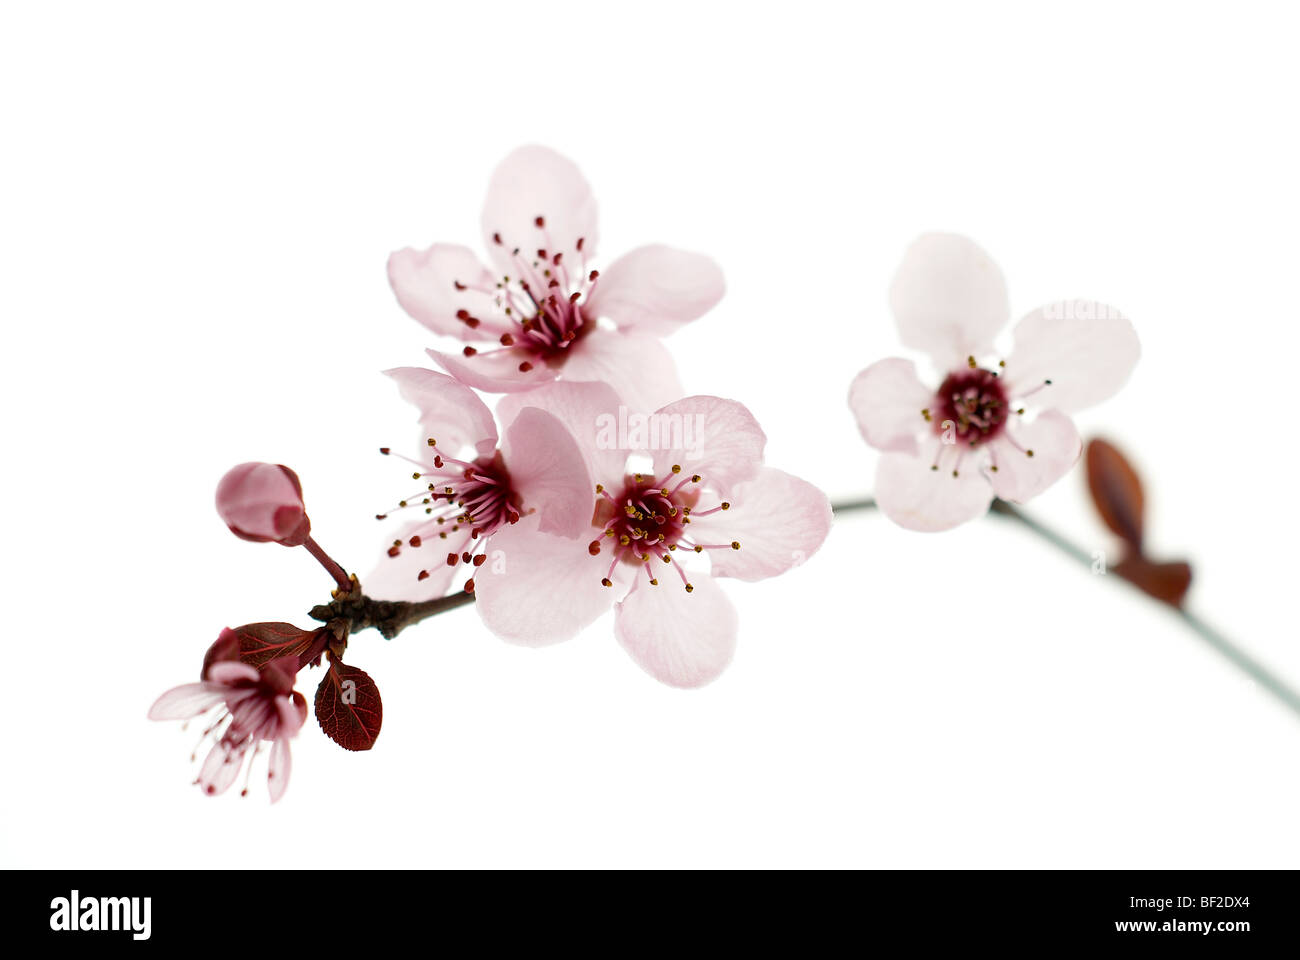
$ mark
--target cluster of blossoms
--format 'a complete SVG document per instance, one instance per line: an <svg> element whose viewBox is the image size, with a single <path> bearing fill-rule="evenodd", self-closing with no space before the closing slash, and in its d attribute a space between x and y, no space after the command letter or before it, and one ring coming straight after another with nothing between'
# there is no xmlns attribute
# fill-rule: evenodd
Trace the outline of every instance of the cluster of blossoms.
<svg viewBox="0 0 1300 960"><path fill-rule="evenodd" d="M615 639L642 669L667 685L696 688L717 678L734 656L739 621L719 581L769 579L800 565L819 549L831 529L831 505L815 485L764 463L765 434L745 405L710 395L685 395L662 337L708 312L725 292L721 271L708 257L658 245L641 247L598 269L596 206L587 183L573 163L544 147L525 147L507 157L492 178L481 219L487 263L463 246L444 244L392 254L388 277L401 308L434 333L460 342L460 350L428 350L440 370L404 366L386 372L419 415L415 448L380 451L411 466L410 489L377 519L404 518L373 571L358 582L313 541L296 475L279 465L245 464L231 471L218 487L218 510L234 533L248 539L305 547L335 578L334 602L311 612L325 625L308 631L280 622L224 630L205 659L200 681L164 693L149 715L160 720L215 714L203 734L215 741L196 781L209 793L221 793L267 741L272 799L280 797L289 776L288 740L303 726L307 702L292 687L300 669L330 661L314 701L317 720L328 735L348 749L369 749L378 733L382 711L374 681L343 659L349 634L373 625L389 636L448 603L472 600L485 627L505 641L537 647L570 639L612 608ZM1128 321L1089 305L1035 311L1016 328L1016 348L1005 363L986 362L1007 311L1002 277L984 254L962 238L935 236L917 241L896 280L892 298L905 345L929 352L943 376L938 390L923 387L910 360L885 360L867 369L855 380L849 400L867 442L883 451L876 495L885 514L906 527L938 531L979 515L995 496L1024 501L1047 487L1078 459L1079 439L1066 413L1108 396L1126 377L1138 350ZM483 394L500 394L493 411Z"/></svg>

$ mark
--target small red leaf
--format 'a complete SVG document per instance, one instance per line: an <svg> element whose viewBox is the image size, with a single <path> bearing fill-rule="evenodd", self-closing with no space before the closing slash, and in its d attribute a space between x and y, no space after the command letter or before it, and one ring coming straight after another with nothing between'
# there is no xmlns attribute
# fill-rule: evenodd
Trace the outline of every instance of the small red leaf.
<svg viewBox="0 0 1300 960"><path fill-rule="evenodd" d="M1140 479L1125 457L1113 446L1104 440L1094 439L1088 443L1086 454L1087 477L1092 499L1106 525L1136 550L1142 549L1144 497Z"/></svg>
<svg viewBox="0 0 1300 960"><path fill-rule="evenodd" d="M315 710L317 720L325 734L346 749L356 751L367 750L372 747L379 733L382 722L382 704L377 685L364 671L335 660L316 691Z"/></svg>
<svg viewBox="0 0 1300 960"><path fill-rule="evenodd" d="M1132 556L1115 565L1113 571L1156 599L1175 607L1180 607L1191 583L1192 573L1190 565L1184 562L1155 563L1138 556Z"/></svg>
<svg viewBox="0 0 1300 960"><path fill-rule="evenodd" d="M289 656L299 657L311 648L318 634L318 630L307 631L285 622L265 622L245 625L235 628L234 633L239 637L239 660L260 669L273 660Z"/></svg>

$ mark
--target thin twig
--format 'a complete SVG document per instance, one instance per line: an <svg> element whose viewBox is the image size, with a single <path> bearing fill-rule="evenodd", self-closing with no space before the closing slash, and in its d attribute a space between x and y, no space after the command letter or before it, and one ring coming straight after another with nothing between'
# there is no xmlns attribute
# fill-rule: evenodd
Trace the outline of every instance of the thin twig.
<svg viewBox="0 0 1300 960"><path fill-rule="evenodd" d="M1173 612L1190 629L1207 644L1271 694L1294 713L1300 716L1300 694L1273 672L1219 632L1183 607L1176 607ZM1084 566L1091 568L1093 560L1089 552L1006 501L994 500L989 512L1016 522ZM837 514L869 509L877 506L872 498L833 504L832 509Z"/></svg>
<svg viewBox="0 0 1300 960"><path fill-rule="evenodd" d="M1173 608L1176 616L1208 645L1236 666L1293 712L1300 716L1300 694L1267 667L1249 655L1245 651L1184 607ZM1092 558L1086 551L1005 501L995 500L991 508L992 512L1017 522L1086 566L1091 566Z"/></svg>

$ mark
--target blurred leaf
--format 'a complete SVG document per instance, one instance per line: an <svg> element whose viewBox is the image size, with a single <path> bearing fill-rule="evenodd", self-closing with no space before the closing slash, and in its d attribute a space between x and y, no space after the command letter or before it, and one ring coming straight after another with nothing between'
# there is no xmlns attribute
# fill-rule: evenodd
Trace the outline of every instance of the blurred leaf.
<svg viewBox="0 0 1300 960"><path fill-rule="evenodd" d="M1125 457L1112 445L1104 440L1094 439L1088 443L1086 454L1086 466L1089 489L1094 503L1106 525L1116 534L1122 538L1136 551L1141 551L1143 534L1144 495L1140 479Z"/></svg>
<svg viewBox="0 0 1300 960"><path fill-rule="evenodd" d="M1185 562L1152 563L1139 555L1134 555L1123 560L1112 568L1116 574L1128 580L1149 595L1174 607L1180 607L1191 583L1192 573L1190 565Z"/></svg>

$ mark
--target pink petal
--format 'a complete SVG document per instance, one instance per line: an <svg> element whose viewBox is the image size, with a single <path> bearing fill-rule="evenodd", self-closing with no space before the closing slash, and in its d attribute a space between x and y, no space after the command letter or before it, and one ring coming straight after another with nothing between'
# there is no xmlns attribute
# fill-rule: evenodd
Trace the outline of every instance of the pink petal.
<svg viewBox="0 0 1300 960"><path fill-rule="evenodd" d="M513 487L520 496L523 510L537 512L540 532L573 538L591 525L594 485L586 461L572 434L554 415L536 407L525 407L506 429L503 454Z"/></svg>
<svg viewBox="0 0 1300 960"><path fill-rule="evenodd" d="M641 579L616 609L615 632L619 643L645 671L669 686L692 688L707 684L721 674L733 657L737 634L737 616L734 608L714 579L708 575L696 574L690 578L694 589L688 594L676 578L661 577L657 587Z"/></svg>
<svg viewBox="0 0 1300 960"><path fill-rule="evenodd" d="M274 699L274 703L276 711L276 739L288 739L297 735L304 723L306 714L300 710L298 705L291 696L281 696Z"/></svg>
<svg viewBox="0 0 1300 960"><path fill-rule="evenodd" d="M208 680L228 687L240 683L252 683L257 681L260 675L257 669L250 665L237 661L219 661L210 665L208 671Z"/></svg>
<svg viewBox="0 0 1300 960"><path fill-rule="evenodd" d="M431 460L427 455L427 439L434 438L443 453L454 455L466 447L474 447L477 456L490 456L498 444L497 427L491 411L471 389L449 376L424 368L402 367L388 370L384 374L396 382L403 399L415 406L419 412L421 435L416 456Z"/></svg>
<svg viewBox="0 0 1300 960"><path fill-rule="evenodd" d="M658 410L654 416L652 435L656 475L660 477L666 476L674 465L681 465L684 475L700 474L703 485L720 492L726 492L736 485L756 476L761 467L766 438L761 428L748 409L738 402L709 396L691 396L675 402Z"/></svg>
<svg viewBox="0 0 1300 960"><path fill-rule="evenodd" d="M901 453L886 453L879 460L874 494L882 512L901 527L923 532L935 532L950 529L985 514L993 497L993 489L981 470L981 455L955 445L943 445L936 436L922 444L918 456ZM958 463L958 476L953 476L954 463ZM936 462L941 466L937 472L930 467Z"/></svg>
<svg viewBox="0 0 1300 960"><path fill-rule="evenodd" d="M710 549L713 576L753 581L775 576L801 564L820 548L830 530L832 516L829 501L821 490L804 480L774 468L765 467L756 478L735 489L731 509L693 520L688 531L697 543L718 544L740 543L740 549Z"/></svg>
<svg viewBox="0 0 1300 960"><path fill-rule="evenodd" d="M571 433L586 461L593 482L612 486L623 479L629 450L618 445L617 427L620 408L626 410L622 400L608 384L596 382L572 382L567 380L546 385L525 393L508 394L497 403L497 414L503 423L512 422L526 407L535 407L551 414ZM594 498L594 487L587 492Z"/></svg>
<svg viewBox="0 0 1300 960"><path fill-rule="evenodd" d="M1018 395L1033 390L1032 406L1042 408L1052 407L1068 413L1083 409L1109 398L1127 381L1140 356L1140 346L1133 324L1112 307L1088 301L1070 301L1047 305L1029 314L1014 327L1014 347L1007 361L1006 376L1012 393Z"/></svg>
<svg viewBox="0 0 1300 960"><path fill-rule="evenodd" d="M912 454L916 454L918 437L928 426L921 411L934 406L935 391L925 386L917 377L912 361L899 358L880 360L857 375L850 388L849 405L857 420L861 434L867 443L879 450Z"/></svg>
<svg viewBox="0 0 1300 960"><path fill-rule="evenodd" d="M503 275L515 276L519 272L511 252L519 247L531 263L540 247L552 256L558 251L568 263L579 269L583 259L577 248L579 238L583 240L583 253L588 259L595 253L597 242L596 204L589 185L574 163L551 149L540 146L526 146L517 149L503 160L492 176L484 206L481 223L486 248ZM538 217L544 218L544 227L538 227L535 222Z"/></svg>
<svg viewBox="0 0 1300 960"><path fill-rule="evenodd" d="M890 302L904 345L928 353L942 371L956 368L970 355L979 356L989 353L995 336L1009 319L1009 305L1004 278L998 266L981 248L963 236L935 233L921 236L909 248L891 284Z"/></svg>
<svg viewBox="0 0 1300 960"><path fill-rule="evenodd" d="M476 331L457 318L458 311L464 310L486 324L499 316L499 309L494 302L495 278L468 247L449 244L435 244L424 251L408 248L392 253L388 262L388 279L399 303L410 316L435 333L467 340L489 339L482 330ZM466 286L464 290L457 289L457 283Z"/></svg>
<svg viewBox="0 0 1300 960"><path fill-rule="evenodd" d="M393 538L402 542L395 557L385 553L370 573L360 580L365 592L370 597L385 600L423 601L445 594L456 574L456 568L447 565L446 558L449 552L461 552L470 539L468 529L459 534L449 534L446 541L439 537L440 528L435 522L415 521L403 526ZM411 547L409 541L415 536L421 536L420 547ZM420 580L420 572L428 572L428 576Z"/></svg>
<svg viewBox="0 0 1300 960"><path fill-rule="evenodd" d="M268 790L271 802L275 803L283 796L287 788L291 771L291 758L289 741L287 737L282 737L275 740L271 749L268 766Z"/></svg>
<svg viewBox="0 0 1300 960"><path fill-rule="evenodd" d="M567 539L537 532L537 516L529 516L494 535L487 562L475 573L476 608L488 629L506 641L535 647L568 640L610 608L615 598L615 590L601 586L610 562L608 551L593 557L588 553L587 538ZM600 531L592 527L592 540Z"/></svg>
<svg viewBox="0 0 1300 960"><path fill-rule="evenodd" d="M227 706L231 714L231 722L228 732L229 738L240 739L250 737L259 738L269 735L277 719L277 715L272 698L263 695L249 696L247 690L238 690L233 697L227 696Z"/></svg>
<svg viewBox="0 0 1300 960"><path fill-rule="evenodd" d="M278 656L265 665L262 669L261 680L264 686L275 692L279 698L286 698L292 690L299 672L298 656Z"/></svg>
<svg viewBox="0 0 1300 960"><path fill-rule="evenodd" d="M426 351L436 362L464 385L488 392L510 392L530 390L559 376L559 368L540 362L534 362L530 355L518 348L500 348L471 357L444 353L431 349ZM529 370L518 369L523 362L531 365Z"/></svg>
<svg viewBox="0 0 1300 960"><path fill-rule="evenodd" d="M242 766L242 753L235 752L228 748L225 741L220 741L214 745L207 755L198 777L198 783L205 794L218 795L225 792L235 780Z"/></svg>
<svg viewBox="0 0 1300 960"><path fill-rule="evenodd" d="M726 290L723 275L717 264L709 257L660 245L648 245L633 250L602 269L588 306L592 315L612 319L622 328L634 328L641 332L666 336L682 325L697 319L718 303Z"/></svg>
<svg viewBox="0 0 1300 960"><path fill-rule="evenodd" d="M657 337L598 328L578 340L570 349L562 370L564 380L584 382L604 382L610 384L630 410L651 411L682 397L683 392L671 354Z"/></svg>
<svg viewBox="0 0 1300 960"><path fill-rule="evenodd" d="M181 685L168 690L155 701L148 711L148 719L161 721L189 719L199 715L223 702L225 698L226 688L217 682L204 682Z"/></svg>
<svg viewBox="0 0 1300 960"><path fill-rule="evenodd" d="M1041 413L1030 423L1013 421L1007 428L1010 438L1005 433L990 444L994 464L998 469L988 474L997 497L1018 502L1025 502L1041 493L1063 476L1075 465L1082 451L1082 444L1072 419L1056 410L1048 410ZM1031 458L1026 451L1034 452Z"/></svg>

